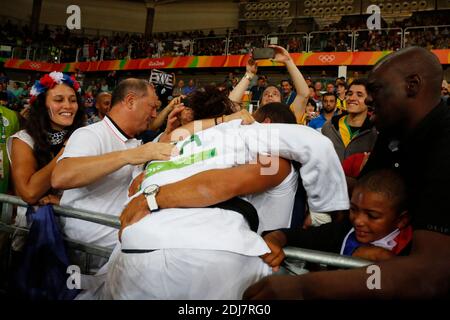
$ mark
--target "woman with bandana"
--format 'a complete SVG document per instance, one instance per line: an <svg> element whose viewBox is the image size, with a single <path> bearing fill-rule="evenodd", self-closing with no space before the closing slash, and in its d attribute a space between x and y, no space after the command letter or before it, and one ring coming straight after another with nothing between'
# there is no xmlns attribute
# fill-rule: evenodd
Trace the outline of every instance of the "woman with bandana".
<svg viewBox="0 0 450 320"><path fill-rule="evenodd" d="M65 142L72 132L83 125L83 112L79 93L80 85L74 78L60 72L52 72L43 76L40 80L36 81L30 92L30 113L24 129L9 138L7 142L8 155L10 159L12 176L16 194L29 204L59 204L58 192L51 189L51 174L58 158L62 153Z"/></svg>

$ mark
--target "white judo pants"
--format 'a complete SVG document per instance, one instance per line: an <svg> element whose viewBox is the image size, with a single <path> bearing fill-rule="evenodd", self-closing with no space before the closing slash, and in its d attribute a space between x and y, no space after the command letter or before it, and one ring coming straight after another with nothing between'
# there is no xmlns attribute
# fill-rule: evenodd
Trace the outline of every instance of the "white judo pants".
<svg viewBox="0 0 450 320"><path fill-rule="evenodd" d="M162 249L147 253L118 253L115 260L110 262L109 269L101 295L101 299L170 299L174 300L189 299L241 299L246 288L263 277L272 273L271 268L258 257L253 257L224 251L189 249Z"/></svg>

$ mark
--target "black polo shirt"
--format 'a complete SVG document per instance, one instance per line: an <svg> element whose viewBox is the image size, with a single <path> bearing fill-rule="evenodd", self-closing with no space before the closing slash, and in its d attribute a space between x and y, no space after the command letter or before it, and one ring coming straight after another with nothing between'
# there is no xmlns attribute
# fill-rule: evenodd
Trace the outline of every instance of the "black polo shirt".
<svg viewBox="0 0 450 320"><path fill-rule="evenodd" d="M381 133L367 164L361 175L374 169L391 168L400 173L407 183L409 211L412 217L412 223L415 230L428 230L450 235L450 108L441 100L440 104L433 109L407 137L400 141L388 138Z"/></svg>

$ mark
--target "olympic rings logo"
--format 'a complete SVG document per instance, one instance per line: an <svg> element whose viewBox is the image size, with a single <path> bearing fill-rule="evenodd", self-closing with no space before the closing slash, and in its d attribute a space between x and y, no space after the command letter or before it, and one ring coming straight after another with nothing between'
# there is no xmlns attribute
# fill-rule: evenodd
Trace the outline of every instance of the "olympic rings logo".
<svg viewBox="0 0 450 320"><path fill-rule="evenodd" d="M336 55L326 55L322 54L317 58L323 63L330 63L334 61L336 57L334 56Z"/></svg>
<svg viewBox="0 0 450 320"><path fill-rule="evenodd" d="M30 68L37 69L38 69L42 66L38 63L30 63Z"/></svg>

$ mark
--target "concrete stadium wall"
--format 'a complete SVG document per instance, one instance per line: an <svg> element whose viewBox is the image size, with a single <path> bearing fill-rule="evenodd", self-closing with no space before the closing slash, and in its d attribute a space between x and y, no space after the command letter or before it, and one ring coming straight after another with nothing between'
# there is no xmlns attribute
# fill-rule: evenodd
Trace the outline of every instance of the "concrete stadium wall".
<svg viewBox="0 0 450 320"><path fill-rule="evenodd" d="M201 29L237 28L238 24L238 18L239 8L238 4L228 1L189 1L189 3L174 3L165 5L157 6L155 12L154 32L164 32Z"/></svg>
<svg viewBox="0 0 450 320"><path fill-rule="evenodd" d="M145 28L146 12L145 4L131 2L104 0L88 1L90 0L44 0L42 5L40 22L44 24L61 25L65 25L66 21L69 16L66 12L67 6L75 4L79 6L81 10L81 28L110 30L143 33Z"/></svg>
<svg viewBox="0 0 450 320"><path fill-rule="evenodd" d="M81 10L81 27L85 29L94 29L141 33L145 32L145 27L147 10L144 3L131 2L114 0L43 0L41 11L40 23L44 24L65 26L69 15L65 12L69 5L78 5ZM238 24L238 15L239 9L238 4L228 1L208 1L196 0L192 1L159 5L155 6L155 14L153 32L166 32L190 30L202 30L236 28ZM6 16L29 22L32 9L32 0L15 0L13 1L4 1L0 7L0 16ZM92 32L85 32L91 35Z"/></svg>
<svg viewBox="0 0 450 320"><path fill-rule="evenodd" d="M0 15L15 18L22 21L29 21L31 16L32 8L32 0L16 0L12 1L1 1L0 10ZM12 22L15 23L14 19L11 19Z"/></svg>

